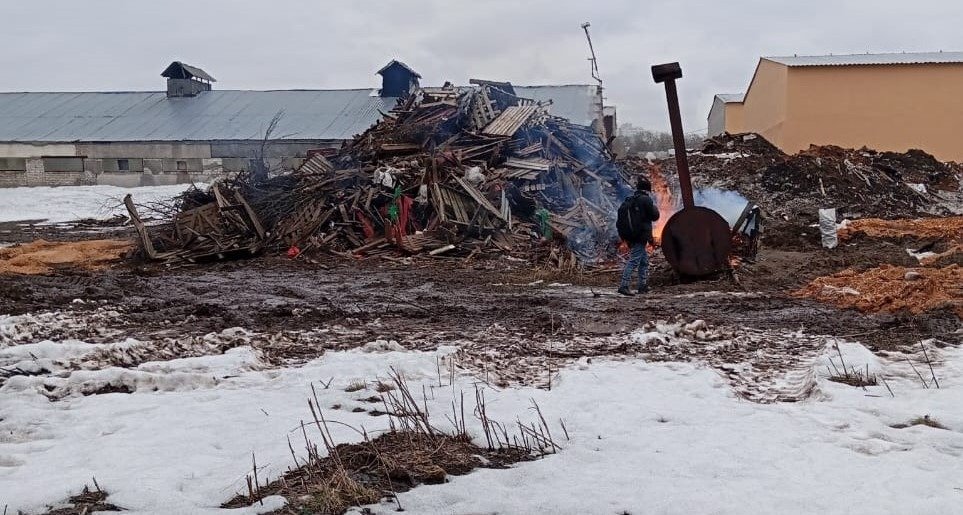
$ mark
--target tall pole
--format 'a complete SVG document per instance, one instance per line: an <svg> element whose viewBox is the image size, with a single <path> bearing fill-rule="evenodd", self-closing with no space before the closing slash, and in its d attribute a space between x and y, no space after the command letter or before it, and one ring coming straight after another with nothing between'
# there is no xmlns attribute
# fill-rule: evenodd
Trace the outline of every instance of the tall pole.
<svg viewBox="0 0 963 515"><path fill-rule="evenodd" d="M590 22L586 22L581 25L585 33L590 50L591 56L589 60L591 63L591 76L598 82L600 87L602 84L602 80L600 76L597 64L597 60L593 44L589 32Z"/></svg>
<svg viewBox="0 0 963 515"><path fill-rule="evenodd" d="M682 126L680 109L675 81L682 76L681 67L677 62L652 66L653 77L656 83L664 82L666 94L677 168L684 207L689 208L694 207L694 199L686 152L684 134Z"/></svg>

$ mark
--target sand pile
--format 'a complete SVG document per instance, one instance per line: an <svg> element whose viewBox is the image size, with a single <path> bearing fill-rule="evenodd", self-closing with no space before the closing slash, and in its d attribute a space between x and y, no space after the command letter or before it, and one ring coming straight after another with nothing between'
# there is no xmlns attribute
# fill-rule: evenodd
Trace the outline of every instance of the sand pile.
<svg viewBox="0 0 963 515"><path fill-rule="evenodd" d="M900 312L907 311L914 314L944 308L951 308L959 317L963 318L963 268L955 264L940 268L909 268L885 265L865 271L846 270L830 276L817 278L800 290L793 293L797 296L812 298L841 307L871 312Z"/></svg>
<svg viewBox="0 0 963 515"><path fill-rule="evenodd" d="M36 275L49 273L58 268L66 268L99 269L119 260L133 248L131 242L122 240L95 240L64 242L49 242L42 239L33 242L6 248L0 249L0 274L13 274Z"/></svg>
<svg viewBox="0 0 963 515"><path fill-rule="evenodd" d="M870 237L887 238L895 238L934 239L963 241L963 216L935 218L886 220L874 218L860 219L849 222L839 230L839 237L845 239L862 234Z"/></svg>

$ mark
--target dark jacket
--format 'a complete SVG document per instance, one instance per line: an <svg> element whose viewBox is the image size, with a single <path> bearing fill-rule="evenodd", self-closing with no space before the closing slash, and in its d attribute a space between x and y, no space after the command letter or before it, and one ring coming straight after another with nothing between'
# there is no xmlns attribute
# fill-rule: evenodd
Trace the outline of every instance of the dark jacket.
<svg viewBox="0 0 963 515"><path fill-rule="evenodd" d="M657 221L660 216L659 211L649 193L645 191L637 190L635 194L628 198L627 201L631 202L629 209L635 212L635 216L630 217L634 220L643 220L641 230L637 233L641 234L641 238L630 238L625 241L630 244L648 243L653 241L652 228L652 222Z"/></svg>

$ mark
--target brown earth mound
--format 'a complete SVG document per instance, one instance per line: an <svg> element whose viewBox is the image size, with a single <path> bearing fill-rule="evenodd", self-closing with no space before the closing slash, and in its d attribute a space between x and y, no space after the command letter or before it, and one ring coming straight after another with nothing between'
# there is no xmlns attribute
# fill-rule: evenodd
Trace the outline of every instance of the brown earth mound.
<svg viewBox="0 0 963 515"><path fill-rule="evenodd" d="M963 267L952 265L941 268L909 268L886 265L861 272L849 269L827 277L819 277L793 295L811 298L845 308L853 308L869 312L898 312L907 311L914 314L946 308L951 309L958 317L963 318Z"/></svg>
<svg viewBox="0 0 963 515"><path fill-rule="evenodd" d="M871 237L901 239L905 238L920 239L933 239L955 241L963 241L963 216L937 218L885 220L873 218L861 219L849 222L847 226L839 230L838 234L841 239L847 239L856 235L861 234Z"/></svg>
<svg viewBox="0 0 963 515"><path fill-rule="evenodd" d="M713 187L735 190L762 207L770 220L783 220L798 226L805 226L816 222L818 208L836 207L840 218L908 218L931 215L951 214L938 192L959 192L963 168L960 164L941 162L923 151L911 150L904 153L880 152L869 149L845 149L833 146L814 146L797 154L789 156L775 148L757 134L723 135L706 141L703 150L690 156L690 167L696 187ZM674 163L670 160L664 163L670 176L675 176Z"/></svg>
<svg viewBox="0 0 963 515"><path fill-rule="evenodd" d="M8 248L0 249L0 274L13 274L36 275L47 274L58 268L80 268L90 270L102 268L109 264L121 260L133 247L129 241L119 240L92 240L69 242L49 242L42 239L32 242Z"/></svg>

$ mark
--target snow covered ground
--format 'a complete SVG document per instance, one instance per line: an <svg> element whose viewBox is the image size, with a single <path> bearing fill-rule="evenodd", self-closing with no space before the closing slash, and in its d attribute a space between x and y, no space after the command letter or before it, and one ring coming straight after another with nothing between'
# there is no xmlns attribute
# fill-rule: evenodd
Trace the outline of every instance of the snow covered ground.
<svg viewBox="0 0 963 515"><path fill-rule="evenodd" d="M502 422L535 420L531 400L537 401L562 449L556 454L506 470L479 470L443 485L419 487L399 497L407 513L821 513L959 513L963 495L963 350L929 348L941 388L926 389L907 362L878 358L859 344L841 344L846 363L884 376L895 397L882 385L861 389L826 380L829 355L839 367L836 351L829 349L812 365L819 385L811 399L796 403L756 404L736 397L723 377L698 363L582 362L561 372L550 391L530 388L487 389L489 416ZM326 417L371 431L384 430L388 420L350 411L355 407L370 408L362 399L375 394L371 389L345 393L347 384L386 377L390 366L404 371L413 391L428 391L428 406L439 427L446 427L453 396L464 390L470 398L478 379L458 375L454 386L448 385L448 371L438 372L438 358L454 351L406 352L384 341L347 352L334 352L300 367L270 368L251 347L241 346L218 355L143 364L135 368L57 369L57 362L136 343L131 340L91 345L78 340L34 341L12 328L23 320L0 317L0 366L54 370L53 375L15 376L0 387L0 505L32 512L77 492L94 478L110 495L108 501L136 513L220 513L218 506L243 489L253 453L257 456L260 478L275 477L292 463L287 438L302 450L299 421L308 418L307 402L313 382L322 406L342 405L325 411ZM59 401L48 401L46 385L107 383L136 391L83 396L83 387ZM928 414L948 429L918 425L902 429L890 427ZM360 439L352 429L332 424L335 440L346 442ZM395 513L393 503L369 507L379 513ZM921 373L930 378L921 356L912 357ZM559 419L564 421L571 439L564 438ZM231 513L257 513L260 506ZM479 424L472 432L483 441ZM278 506L275 498L264 509Z"/></svg>
<svg viewBox="0 0 963 515"><path fill-rule="evenodd" d="M94 186L38 187L0 188L0 222L31 220L44 220L48 223L57 223L87 218L104 219L119 214L127 214L122 204L124 196L129 193L133 195L136 204L146 204L171 198L186 190L190 185L180 184L175 185L128 188L102 185Z"/></svg>

